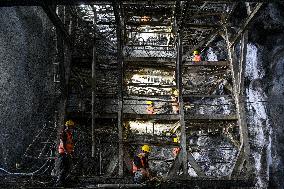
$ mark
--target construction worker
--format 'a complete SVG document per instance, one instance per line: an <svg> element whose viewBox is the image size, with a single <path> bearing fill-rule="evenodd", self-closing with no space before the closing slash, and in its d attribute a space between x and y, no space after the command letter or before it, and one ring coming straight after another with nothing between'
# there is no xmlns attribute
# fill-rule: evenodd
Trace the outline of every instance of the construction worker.
<svg viewBox="0 0 284 189"><path fill-rule="evenodd" d="M174 157L176 157L179 153L181 151L180 147L174 147L172 151ZM175 134L173 135L174 139L173 137L173 142L179 144L180 142L179 137Z"/></svg>
<svg viewBox="0 0 284 189"><path fill-rule="evenodd" d="M66 178L70 172L71 171L73 154L74 150L73 131L75 124L72 120L69 120L65 122L65 124L63 130L60 135L60 142L58 148L59 155L58 159L57 176L56 186L64 186L66 183Z"/></svg>
<svg viewBox="0 0 284 189"><path fill-rule="evenodd" d="M141 149L143 151L137 155L134 156L133 166L134 182L136 184L140 184L144 182L149 179L151 178L149 170L148 156L151 150L150 151L150 146L145 144L146 145L143 145Z"/></svg>
<svg viewBox="0 0 284 189"><path fill-rule="evenodd" d="M199 51L195 50L194 49L193 56L193 61L201 61L201 57L199 53Z"/></svg>
<svg viewBox="0 0 284 189"><path fill-rule="evenodd" d="M147 109L146 107L147 114L155 114L156 112L154 105L154 102L152 101L148 101L146 102L147 106Z"/></svg>
<svg viewBox="0 0 284 189"><path fill-rule="evenodd" d="M178 96L178 90L174 89L172 89L171 93L172 93L171 97L172 103L171 102L172 110L173 114L177 114L179 113L179 109Z"/></svg>

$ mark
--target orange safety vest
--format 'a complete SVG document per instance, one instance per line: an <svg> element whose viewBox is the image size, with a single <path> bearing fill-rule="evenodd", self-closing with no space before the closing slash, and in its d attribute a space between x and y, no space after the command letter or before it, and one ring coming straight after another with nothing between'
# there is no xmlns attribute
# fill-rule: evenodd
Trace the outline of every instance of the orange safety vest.
<svg viewBox="0 0 284 189"><path fill-rule="evenodd" d="M67 137L66 138L66 145L65 143L66 148L67 149L65 149L64 149L63 141L64 140L60 139L60 143L58 149L58 150L60 154L64 154L65 152L65 150L66 150L66 153L70 154L71 153L74 151L74 146L72 133L69 131L63 131L65 132Z"/></svg>
<svg viewBox="0 0 284 189"><path fill-rule="evenodd" d="M181 150L179 147L174 147L176 148L173 148L172 152L175 158L177 155L178 155Z"/></svg>
<svg viewBox="0 0 284 189"><path fill-rule="evenodd" d="M143 159L144 155L142 154L138 154L137 156L139 157L141 162L142 168L146 167L145 166L145 163ZM133 168L132 166L133 173L137 172L138 171L138 167L136 166L134 162L133 163Z"/></svg>
<svg viewBox="0 0 284 189"><path fill-rule="evenodd" d="M199 55L194 55L193 60L194 61L201 61L201 56Z"/></svg>

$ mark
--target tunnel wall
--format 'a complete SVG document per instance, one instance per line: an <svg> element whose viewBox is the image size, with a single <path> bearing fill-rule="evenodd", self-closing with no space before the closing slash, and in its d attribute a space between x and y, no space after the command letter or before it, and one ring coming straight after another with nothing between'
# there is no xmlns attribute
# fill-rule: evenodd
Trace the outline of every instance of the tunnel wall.
<svg viewBox="0 0 284 189"><path fill-rule="evenodd" d="M283 3L271 3L264 5L260 13L256 18L254 22L249 29L249 40L247 56L245 83L246 87L247 102L247 108L248 112L247 116L251 149L251 159L253 163L253 167L257 183L256 188L284 188L284 183L283 179L284 175L283 165L284 151L283 145L284 139L284 65L284 37L283 33L284 29L284 8Z"/></svg>
<svg viewBox="0 0 284 189"><path fill-rule="evenodd" d="M16 162L20 162L27 147L40 129L44 124L48 124L51 119L52 113L53 81L51 57L51 30L52 25L46 15L40 7L1 7L0 12L0 97L0 167L9 170L14 170Z"/></svg>

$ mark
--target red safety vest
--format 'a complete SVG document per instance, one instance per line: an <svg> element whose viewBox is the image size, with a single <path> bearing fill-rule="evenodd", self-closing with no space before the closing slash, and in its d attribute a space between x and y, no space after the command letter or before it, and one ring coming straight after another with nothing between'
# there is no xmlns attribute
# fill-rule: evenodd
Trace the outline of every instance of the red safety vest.
<svg viewBox="0 0 284 189"><path fill-rule="evenodd" d="M201 56L199 55L194 55L193 61L201 61Z"/></svg>
<svg viewBox="0 0 284 189"><path fill-rule="evenodd" d="M140 159L142 167L143 169L145 166L146 161L145 163L143 159L144 155L140 153L140 154L137 155ZM138 168L134 163L133 161L133 168L132 166L133 173L137 172L138 170Z"/></svg>
<svg viewBox="0 0 284 189"><path fill-rule="evenodd" d="M66 153L70 154L71 153L74 151L74 146L72 133L69 131L62 131L65 132L66 136L66 144L65 147L67 148L65 149L64 150L63 141L64 140L60 139L60 143L58 149L58 150L60 154L64 154L65 152L65 150L66 150Z"/></svg>

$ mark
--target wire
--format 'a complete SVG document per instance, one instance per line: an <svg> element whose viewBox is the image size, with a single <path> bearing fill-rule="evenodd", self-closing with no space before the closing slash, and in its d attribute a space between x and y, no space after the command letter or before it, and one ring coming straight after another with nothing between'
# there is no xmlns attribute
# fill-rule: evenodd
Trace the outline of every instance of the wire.
<svg viewBox="0 0 284 189"><path fill-rule="evenodd" d="M32 176L41 171L47 164L50 160L49 158L41 167L33 172L29 173L14 173L10 172L3 168L0 168L0 170L6 173L6 174L13 175L21 175L28 176Z"/></svg>

